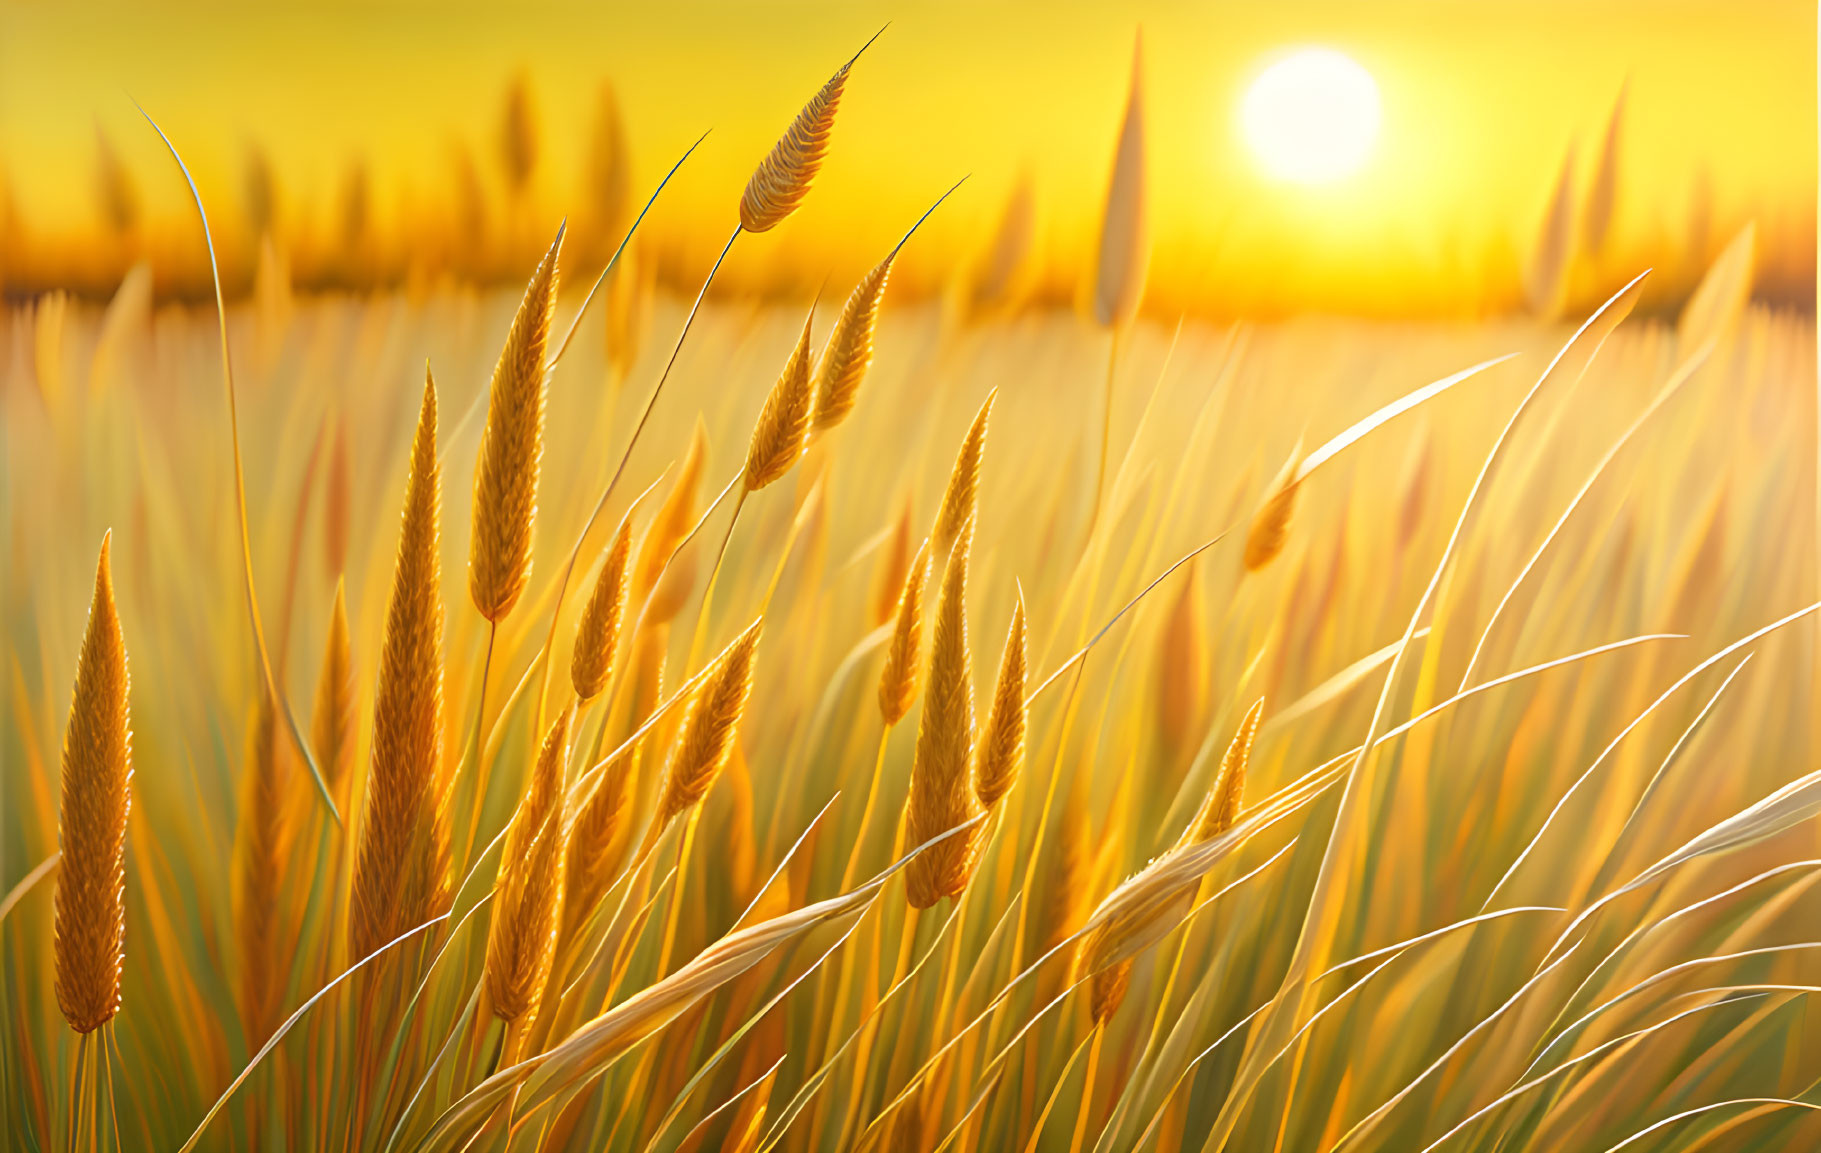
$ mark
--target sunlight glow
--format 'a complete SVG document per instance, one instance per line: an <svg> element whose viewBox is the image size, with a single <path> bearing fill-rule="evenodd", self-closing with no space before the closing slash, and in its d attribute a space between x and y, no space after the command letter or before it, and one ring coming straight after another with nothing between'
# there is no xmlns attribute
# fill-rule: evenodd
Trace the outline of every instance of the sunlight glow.
<svg viewBox="0 0 1821 1153"><path fill-rule="evenodd" d="M1361 65L1341 52L1325 48L1306 48L1282 58L1263 71L1246 91L1240 113L1244 138L1266 171L1278 179L1307 184L1327 183L1357 171L1369 157L1380 126L1380 103L1377 83Z"/></svg>

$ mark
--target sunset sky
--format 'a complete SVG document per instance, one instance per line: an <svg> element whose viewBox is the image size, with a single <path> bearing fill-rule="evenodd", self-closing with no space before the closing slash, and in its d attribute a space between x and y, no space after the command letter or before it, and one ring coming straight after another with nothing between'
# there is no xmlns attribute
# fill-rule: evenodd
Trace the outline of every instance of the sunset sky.
<svg viewBox="0 0 1821 1153"><path fill-rule="evenodd" d="M543 233L576 204L598 84L611 80L625 112L639 197L696 135L714 130L650 220L651 238L680 264L707 263L723 238L747 173L809 93L885 22L891 26L854 69L827 166L804 212L738 254L727 283L768 284L782 266L812 284L871 262L944 187L972 174L907 260L906 279L928 283L984 242L1021 171L1034 182L1044 281L1064 294L1091 251L1137 34L1143 34L1153 242L1152 307L1268 312L1315 309L1399 315L1498 309L1510 303L1545 203L1571 146L1584 189L1620 86L1628 86L1614 239L1593 280L1653 264L1675 273L1750 217L1759 222L1766 294L1798 299L1813 276L1816 173L1815 8L1798 0L1420 0L1101 4L935 0L910 3L427 4L86 6L11 1L0 8L0 166L16 204L11 266L51 270L102 230L94 172L100 132L118 149L140 197L150 250L187 244L175 174L132 105L139 100L179 142L220 215L237 211L250 146L266 151L278 178L284 231L299 241L330 233L339 193L357 160L369 168L378 230L445 211L453 141L470 146L498 201L497 138L503 89L516 72L529 75L541 132L532 206L521 211ZM1311 44L1344 52L1376 82L1383 110L1378 136L1357 172L1311 187L1274 178L1239 127L1243 94L1272 61Z"/></svg>

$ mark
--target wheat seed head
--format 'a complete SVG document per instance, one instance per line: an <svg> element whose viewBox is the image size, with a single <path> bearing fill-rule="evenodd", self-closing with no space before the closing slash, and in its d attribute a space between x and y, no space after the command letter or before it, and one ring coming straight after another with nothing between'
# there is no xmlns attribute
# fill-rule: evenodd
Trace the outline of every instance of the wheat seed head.
<svg viewBox="0 0 1821 1153"><path fill-rule="evenodd" d="M586 702L601 694L610 678L623 622L628 588L628 574L631 551L631 510L627 511L617 530L578 625L571 663L572 684L579 699Z"/></svg>
<svg viewBox="0 0 1821 1153"><path fill-rule="evenodd" d="M659 829L700 802L707 794L727 762L752 685L753 669L763 621L760 617L716 658L710 675L705 678L692 701L680 729L667 770L657 823Z"/></svg>
<svg viewBox="0 0 1821 1153"><path fill-rule="evenodd" d="M881 674L878 696L882 716L887 727L896 725L907 713L917 691L922 627L922 601L931 563L930 546L927 539L919 548L904 578L898 599L893 634Z"/></svg>
<svg viewBox="0 0 1821 1153"><path fill-rule="evenodd" d="M238 968L236 989L243 1028L250 1048L261 1046L277 1025L289 957L280 938L283 930L278 902L286 853L286 760L277 740L275 703L270 692L262 689L249 732L236 823L231 899Z"/></svg>
<svg viewBox="0 0 1821 1153"><path fill-rule="evenodd" d="M810 316L806 317L800 337L768 397L751 434L743 481L745 491L752 492L765 488L785 475L803 451L809 427L810 407L813 398L810 373L812 308Z"/></svg>
<svg viewBox="0 0 1821 1153"><path fill-rule="evenodd" d="M925 698L911 774L906 820L907 844L919 845L973 818L977 809L969 771L974 734L972 683L965 605L967 574L973 531L971 519L964 527L946 564L938 601ZM919 854L906 868L907 897L916 908L927 908L941 898L959 896L971 875L974 837L964 835L947 838Z"/></svg>
<svg viewBox="0 0 1821 1153"><path fill-rule="evenodd" d="M339 807L345 792L353 757L355 732L353 667L344 582L338 578L328 634L312 712L312 740L331 792Z"/></svg>
<svg viewBox="0 0 1821 1153"><path fill-rule="evenodd" d="M935 548L938 555L946 555L964 526L975 514L977 506L979 477L990 416L997 390L993 389L988 394L969 429L953 464L938 515L934 535Z"/></svg>
<svg viewBox="0 0 1821 1153"><path fill-rule="evenodd" d="M573 704L557 717L547 733L502 848L496 898L487 944L485 972L490 1004L496 1017L509 1022L518 1019L539 1001L552 959L564 886L562 867L564 861L563 810L564 780L575 711Z"/></svg>
<svg viewBox="0 0 1821 1153"><path fill-rule="evenodd" d="M363 822L350 899L350 946L358 959L439 913L446 894L449 846L441 783L443 724L442 608L439 535L440 475L437 459L437 396L429 368L413 445L398 550L375 691L372 749Z"/></svg>
<svg viewBox="0 0 1821 1153"><path fill-rule="evenodd" d="M1198 843L1212 839L1231 828L1240 809L1251 750L1261 720L1264 701L1262 697L1248 709L1223 757L1214 786L1210 790L1196 816L1187 828L1179 845Z"/></svg>
<svg viewBox="0 0 1821 1153"><path fill-rule="evenodd" d="M605 894L629 842L638 745L621 750L598 774L591 789L580 799L568 838L565 872L562 939L570 939L591 914Z"/></svg>
<svg viewBox="0 0 1821 1153"><path fill-rule="evenodd" d="M1133 959L1128 958L1096 972L1089 979L1089 1005L1091 1021L1097 1026L1103 1025L1115 1015L1128 993L1134 963Z"/></svg>
<svg viewBox="0 0 1821 1153"><path fill-rule="evenodd" d="M1020 589L1001 659L991 706L975 759L975 789L980 802L989 809L998 803L1016 783L1025 756L1026 704L1025 698L1027 626L1024 600Z"/></svg>
<svg viewBox="0 0 1821 1153"><path fill-rule="evenodd" d="M802 203L827 153L833 123L854 59L842 65L802 108L782 136L756 168L744 190L739 207L740 225L746 232L765 232L783 221Z"/></svg>
<svg viewBox="0 0 1821 1153"><path fill-rule="evenodd" d="M816 370L812 422L813 434L824 434L842 422L852 410L873 357L873 343L881 303L896 254L895 249L870 270L849 295L821 356Z"/></svg>
<svg viewBox="0 0 1821 1153"><path fill-rule="evenodd" d="M62 858L54 896L54 987L59 1009L74 1032L87 1034L109 1021L119 1009L124 939L125 843L132 771L127 654L115 600L110 561L111 533L103 537L86 632L80 654L62 754L58 835Z"/></svg>
<svg viewBox="0 0 1821 1153"><path fill-rule="evenodd" d="M1297 491L1300 485L1299 467L1302 455L1300 445L1286 463L1268 490L1269 494L1254 517L1247 534L1243 558L1246 571L1258 571L1272 562L1283 549L1294 510Z"/></svg>
<svg viewBox="0 0 1821 1153"><path fill-rule="evenodd" d="M471 597L482 616L496 623L514 608L529 579L542 449L546 394L546 352L558 285L558 258L566 226L561 226L530 281L512 323L490 384L488 411L475 470L469 571Z"/></svg>

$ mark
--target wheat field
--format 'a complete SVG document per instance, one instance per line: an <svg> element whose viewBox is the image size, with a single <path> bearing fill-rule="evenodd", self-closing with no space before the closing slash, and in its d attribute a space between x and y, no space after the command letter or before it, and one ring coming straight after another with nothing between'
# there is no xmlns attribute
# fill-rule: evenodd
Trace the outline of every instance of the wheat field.
<svg viewBox="0 0 1821 1153"><path fill-rule="evenodd" d="M1751 304L1750 234L1720 256L1686 308L1638 311L1639 283L1550 318L1433 326L1325 319L1222 325L1143 314L1142 123L1135 94L1113 163L1097 276L1079 312L1018 303L989 259L943 297L893 295L891 250L861 279L789 300L658 292L627 252L600 289L564 227L500 289L442 277L370 292L295 293L275 261L227 307L154 300L142 276L104 302L52 294L11 302L1 334L7 695L0 707L0 1127L10 1148L192 1150L1697 1150L1807 1148L1821 1137L1821 1026L1807 1019L1821 973L1811 709L1816 662L1815 331L1811 316ZM848 67L805 107L726 215L733 238L812 213Z"/></svg>

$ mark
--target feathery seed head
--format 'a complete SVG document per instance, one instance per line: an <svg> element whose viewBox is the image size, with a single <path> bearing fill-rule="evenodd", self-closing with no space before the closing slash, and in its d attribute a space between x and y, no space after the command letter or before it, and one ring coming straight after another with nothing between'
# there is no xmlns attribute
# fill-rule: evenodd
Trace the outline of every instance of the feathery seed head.
<svg viewBox="0 0 1821 1153"><path fill-rule="evenodd" d="M1179 847L1210 840L1231 828L1239 813L1249 761L1250 752L1261 720L1264 700L1261 696L1251 707L1245 715L1223 757L1216 780L1195 817L1190 823L1178 843Z"/></svg>
<svg viewBox="0 0 1821 1153"><path fill-rule="evenodd" d="M1258 571L1271 563L1283 549L1294 510L1297 491L1300 485L1299 467L1303 456L1300 444L1281 470L1268 491L1268 495L1256 514L1248 531L1244 551L1244 565L1247 571Z"/></svg>
<svg viewBox="0 0 1821 1153"><path fill-rule="evenodd" d="M998 391L994 388L988 394L966 436L954 462L939 512L933 537L936 553L945 556L964 526L976 513L979 476L990 414Z"/></svg>
<svg viewBox="0 0 1821 1153"><path fill-rule="evenodd" d="M491 381L487 419L481 440L474 479L470 567L470 595L482 616L497 624L516 604L528 582L541 460L546 393L546 351L556 298L558 278L557 262L567 224L563 225L531 279L513 321Z"/></svg>
<svg viewBox="0 0 1821 1153"><path fill-rule="evenodd" d="M287 838L285 804L287 762L276 738L276 705L269 691L262 691L248 738L247 757L241 780L230 891L237 957L236 994L246 1039L253 1049L263 1044L278 1024L290 953L281 937L285 930L278 906Z"/></svg>
<svg viewBox="0 0 1821 1153"><path fill-rule="evenodd" d="M799 340L769 396L751 434L743 482L746 492L753 492L772 484L787 473L805 447L812 397L810 370L810 343L812 314L806 318Z"/></svg>
<svg viewBox="0 0 1821 1153"><path fill-rule="evenodd" d="M667 770L656 828L662 829L672 819L697 805L707 794L727 762L750 691L757 646L764 620L759 618L717 657L711 673L701 683L682 723Z"/></svg>
<svg viewBox="0 0 1821 1153"><path fill-rule="evenodd" d="M350 945L355 959L361 958L439 913L447 896L449 841L442 785L442 609L439 530L440 473L437 461L437 398L429 369L413 446L398 552L375 691L372 749L363 825L350 898Z"/></svg>
<svg viewBox="0 0 1821 1153"><path fill-rule="evenodd" d="M752 173L738 206L742 229L756 233L769 230L787 218L802 203L826 155L835 116L854 58L841 66L797 114L786 131Z"/></svg>
<svg viewBox="0 0 1821 1153"><path fill-rule="evenodd" d="M355 732L353 671L344 582L338 578L327 641L312 713L312 740L330 790L340 809L351 767Z"/></svg>
<svg viewBox="0 0 1821 1153"><path fill-rule="evenodd" d="M569 834L566 858L562 940L572 939L603 898L625 852L629 838L638 754L638 745L622 751L600 771L591 789L580 799Z"/></svg>
<svg viewBox="0 0 1821 1153"><path fill-rule="evenodd" d="M922 600L931 562L929 541L920 546L903 581L898 600L894 631L881 674L878 697L882 715L887 726L895 725L906 715L917 690L922 622Z"/></svg>
<svg viewBox="0 0 1821 1153"><path fill-rule="evenodd" d="M625 609L630 552L631 513L629 509L619 526L578 625L571 665L572 684L579 699L586 702L603 692L612 671Z"/></svg>
<svg viewBox="0 0 1821 1153"><path fill-rule="evenodd" d="M1089 1004L1091 1021L1096 1026L1102 1026L1116 1014L1128 992L1135 960L1128 958L1094 973L1089 980Z"/></svg>
<svg viewBox="0 0 1821 1153"><path fill-rule="evenodd" d="M575 710L573 704L556 718L548 732L503 846L485 962L485 978L494 1015L511 1023L538 1004L553 959L564 883L563 783Z"/></svg>
<svg viewBox="0 0 1821 1153"><path fill-rule="evenodd" d="M989 809L1000 801L1015 784L1024 760L1026 723L1026 610L1020 589L1001 659L992 703L975 761L975 787L980 803Z"/></svg>
<svg viewBox="0 0 1821 1153"><path fill-rule="evenodd" d="M62 753L58 831L61 861L54 894L54 987L59 1009L74 1032L87 1034L109 1021L119 1009L124 939L125 842L132 770L127 655L116 606L110 564L111 532L101 544L90 613L79 660Z"/></svg>
<svg viewBox="0 0 1821 1153"><path fill-rule="evenodd" d="M813 434L825 434L844 420L852 410L873 357L873 341L883 296L896 253L894 249L859 281L846 301L817 366L812 420Z"/></svg>
<svg viewBox="0 0 1821 1153"><path fill-rule="evenodd" d="M966 579L974 525L970 519L964 526L945 567L930 658L926 698L919 726L906 813L907 843L917 846L973 818L978 809L969 777L974 731L971 670L965 609ZM959 896L971 875L976 838L958 834L922 851L906 868L907 895L913 907L927 908L943 897Z"/></svg>

